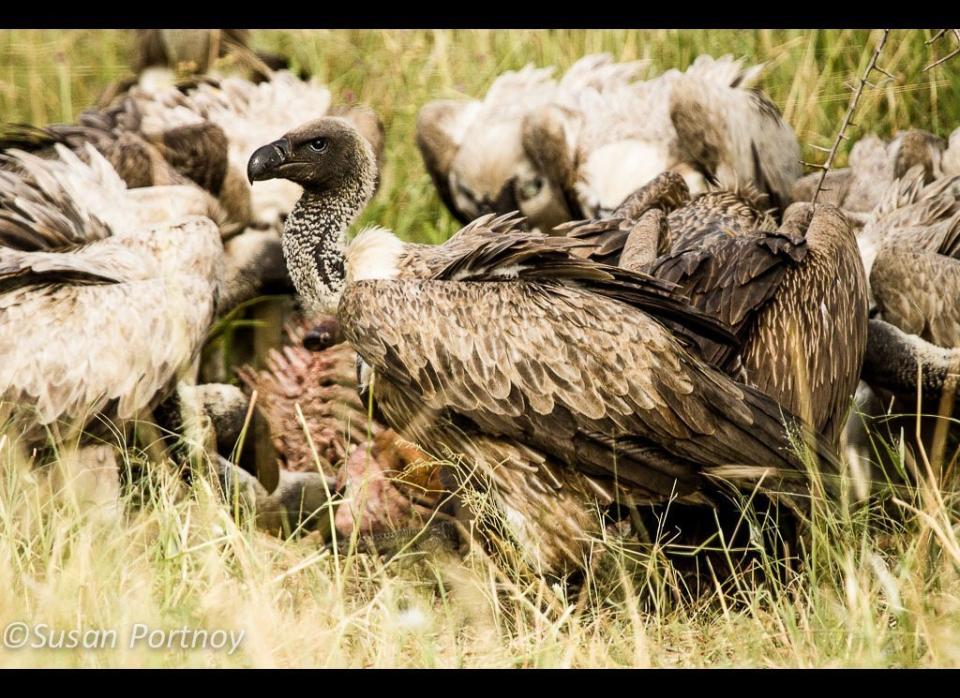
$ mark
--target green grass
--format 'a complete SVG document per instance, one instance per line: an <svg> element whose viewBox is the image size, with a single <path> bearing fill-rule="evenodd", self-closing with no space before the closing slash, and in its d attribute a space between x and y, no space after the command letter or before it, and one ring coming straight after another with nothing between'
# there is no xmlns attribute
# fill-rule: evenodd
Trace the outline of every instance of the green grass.
<svg viewBox="0 0 960 698"><path fill-rule="evenodd" d="M477 553L462 561L450 554L404 555L388 562L348 550L326 551L310 536L279 542L229 514L202 477L189 492L159 463L143 492L125 492L120 514L95 516L49 494L45 477L24 467L6 441L0 441L0 630L15 620L64 629L118 629L120 648L93 650L0 649L1 666L960 666L960 552L956 496L927 484L892 515L873 507L819 507L812 526L805 565L756 580L738 576L692 597L656 550L632 564L619 557L576 589L527 579L509 564L499 570ZM823 159L810 145L830 146L850 96L844 86L864 68L877 33L856 31L305 31L256 31L254 46L283 52L328 82L338 99L374 105L387 126L386 166L380 192L363 220L389 226L413 240L440 241L457 228L434 194L413 142L416 109L429 99L480 95L499 72L531 63L565 68L586 52L609 51L618 59L652 58L656 68L685 67L698 53L732 53L768 63L763 85L800 137L807 161ZM41 124L73 119L109 81L126 75L129 37L121 31L17 31L0 31L0 119ZM894 30L880 65L896 75L896 81L865 93L851 140L870 130L886 135L911 125L946 135L960 122L957 63L921 72L942 48L925 46L926 32ZM246 635L238 653L124 646L134 622L162 628L242 629ZM131 448L126 455L133 462L146 457ZM780 562L761 556L762 564L772 569Z"/></svg>

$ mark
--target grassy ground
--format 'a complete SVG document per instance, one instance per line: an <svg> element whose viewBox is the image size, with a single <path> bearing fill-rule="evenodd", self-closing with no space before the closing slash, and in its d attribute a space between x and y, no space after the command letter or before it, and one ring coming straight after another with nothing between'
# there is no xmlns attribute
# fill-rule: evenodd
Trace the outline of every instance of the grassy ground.
<svg viewBox="0 0 960 698"><path fill-rule="evenodd" d="M225 510L202 479L188 495L160 467L146 489L127 493L122 513L95 517L45 495L44 483L15 460L8 445L0 441L0 629L22 620L38 631L28 644L57 642L61 629L116 629L116 646L102 649L0 648L0 666L956 666L960 665L960 549L956 533L957 503L931 484L895 510L901 515L844 507L819 510L813 525L806 564L759 581L738 577L692 597L657 553L641 559L640 568L615 562L574 590L525 579L511 568L497 570L480 556L463 562L448 553L404 554L388 562L346 550L323 551L311 537L281 542L257 533ZM415 112L427 99L480 94L499 72L531 62L566 67L586 52L609 51L620 59L651 57L656 68L684 67L700 52L737 54L768 63L763 85L805 144L805 160L823 159L810 145L829 146L849 100L844 84L861 72L877 34L861 31L655 31L265 31L254 34L255 46L281 51L328 82L340 100L368 102L379 111L387 127L386 169L378 198L364 216L414 239L438 241L456 228L436 198L412 140ZM0 31L0 119L41 123L71 120L109 80L125 75L129 37L121 31ZM897 80L865 93L852 139L869 130L885 135L910 125L946 134L960 123L957 64L920 72L935 57L924 32L894 31L881 63ZM181 649L193 639L166 635L175 647L152 649L142 640L128 647L136 623L169 631L185 627L244 631L238 651Z"/></svg>

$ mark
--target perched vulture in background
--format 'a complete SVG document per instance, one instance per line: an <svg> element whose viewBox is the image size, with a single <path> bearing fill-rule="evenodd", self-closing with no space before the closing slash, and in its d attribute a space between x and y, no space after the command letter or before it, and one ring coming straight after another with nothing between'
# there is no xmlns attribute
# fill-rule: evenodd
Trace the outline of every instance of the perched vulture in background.
<svg viewBox="0 0 960 698"><path fill-rule="evenodd" d="M681 173L694 195L712 184L728 188L751 185L767 197L768 205L782 210L790 201L790 189L800 172L798 143L791 129L783 123L778 109L759 91L750 87L759 75L760 66L744 69L741 62L728 56L717 59L700 55L684 73L673 69L651 80L637 81L645 62L616 63L606 54L588 56L575 63L559 81L551 79L553 68L510 71L496 78L483 100L435 101L423 106L417 120L417 140L425 164L446 206L463 223L485 213L518 210L543 232L569 220L609 215L628 195L666 169Z"/></svg>
<svg viewBox="0 0 960 698"><path fill-rule="evenodd" d="M926 131L912 129L898 132L888 144L875 134L869 134L855 143L850 151L848 167L829 171L817 202L832 203L851 215L853 223L859 228L870 213L879 205L892 184L903 177L915 166L920 166L922 173L922 184L928 184L943 176L960 175L960 129L955 130L948 141ZM796 201L811 201L822 173L814 172L803 177L795 183L792 195Z"/></svg>
<svg viewBox="0 0 960 698"><path fill-rule="evenodd" d="M250 30L245 29L135 29L135 52L132 66L138 75L150 69L168 69L172 71L190 74L208 74L226 68L245 68L249 74L242 76L257 82L266 79L272 71L289 69L289 62L284 56L260 51L254 51L249 48ZM224 66L224 56L232 65Z"/></svg>

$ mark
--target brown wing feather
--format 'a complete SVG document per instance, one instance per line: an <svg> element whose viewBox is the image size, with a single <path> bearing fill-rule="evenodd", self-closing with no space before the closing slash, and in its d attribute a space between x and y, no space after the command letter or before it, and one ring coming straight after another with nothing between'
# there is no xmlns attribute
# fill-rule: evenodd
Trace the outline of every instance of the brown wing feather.
<svg viewBox="0 0 960 698"><path fill-rule="evenodd" d="M803 238L784 233L771 232L743 237L733 237L719 233L707 236L696 246L672 252L659 258L649 270L653 276L677 284L694 306L710 316L720 320L731 328L742 346L749 339L758 315L776 293L788 269L802 262L808 252ZM737 368L736 353L731 345L715 344L706 348L703 358L728 372Z"/></svg>
<svg viewBox="0 0 960 698"><path fill-rule="evenodd" d="M109 228L96 217L81 210L59 185L47 179L38 179L19 172L12 172L0 170L0 245L25 251L50 250L78 245L107 237L110 233ZM6 164L19 169L19 161L4 155L0 155L0 169Z"/></svg>
<svg viewBox="0 0 960 698"><path fill-rule="evenodd" d="M582 259L572 253L581 243L575 239L544 236L540 234L514 231L484 240L454 260L432 278L463 281L480 280L484 281L514 279L570 284L647 312L687 342L697 344L704 340L734 345L735 339L723 322L694 309L672 283L663 281L645 273L597 263Z"/></svg>
<svg viewBox="0 0 960 698"><path fill-rule="evenodd" d="M386 385L375 383L378 401L392 425L419 439L462 431L516 438L590 474L616 477L652 499L693 492L700 486L699 467L738 464L788 471L803 467L789 446L777 403L692 359L663 327L638 310L581 289L522 281L491 283L432 281L363 281L349 286L343 297L339 312L346 336ZM396 411L389 391L415 394L418 416ZM827 448L819 446L822 457L835 464Z"/></svg>
<svg viewBox="0 0 960 698"><path fill-rule="evenodd" d="M165 159L179 173L215 195L219 194L228 166L228 145L226 136L222 128L211 122L206 121L201 123L182 126L163 131L161 151Z"/></svg>
<svg viewBox="0 0 960 698"><path fill-rule="evenodd" d="M960 305L956 300L960 294L960 260L931 252L899 246L888 246L880 249L871 271L871 287L877 306L885 320L902 330L942 347L960 347Z"/></svg>
<svg viewBox="0 0 960 698"><path fill-rule="evenodd" d="M668 242L669 248L675 250L693 246L709 235L719 233L731 236L749 235L764 229L770 230L776 227L775 223L767 214L756 207L746 193L724 190L707 192L696 198L688 205L676 209L668 215L668 227L671 233L671 238Z"/></svg>

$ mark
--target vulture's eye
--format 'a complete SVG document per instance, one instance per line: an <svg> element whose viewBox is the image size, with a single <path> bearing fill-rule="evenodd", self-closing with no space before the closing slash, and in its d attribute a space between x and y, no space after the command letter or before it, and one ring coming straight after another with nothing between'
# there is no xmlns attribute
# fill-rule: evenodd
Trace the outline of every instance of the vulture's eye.
<svg viewBox="0 0 960 698"><path fill-rule="evenodd" d="M523 200L528 200L534 198L542 191L544 183L542 177L537 177L526 181L519 187L519 198Z"/></svg>
<svg viewBox="0 0 960 698"><path fill-rule="evenodd" d="M328 146L328 140L325 138L317 138L310 142L309 145L310 149L316 152L321 153L327 150Z"/></svg>

